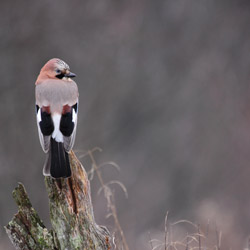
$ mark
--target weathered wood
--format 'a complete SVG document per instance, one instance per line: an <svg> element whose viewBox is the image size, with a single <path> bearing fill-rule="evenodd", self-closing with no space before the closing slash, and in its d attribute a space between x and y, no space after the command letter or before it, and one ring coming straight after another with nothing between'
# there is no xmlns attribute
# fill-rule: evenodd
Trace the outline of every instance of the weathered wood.
<svg viewBox="0 0 250 250"><path fill-rule="evenodd" d="M32 206L29 199L25 189L23 185L19 183L18 187L14 189L13 193L13 197L19 207L18 212L5 228L8 235L14 246L18 249L57 249L54 243L54 237L52 232L47 230L43 223L40 219L37 213Z"/></svg>
<svg viewBox="0 0 250 250"><path fill-rule="evenodd" d="M70 152L70 161L72 172L72 176L67 179L54 179L50 177L45 177L45 182L48 193L50 210L50 217L52 226L52 230L48 231L42 222L31 204L27 194L22 184L19 184L17 188L13 191L13 196L19 208L18 212L5 228L9 237L16 249L60 249L64 250L87 249L96 249L100 250L111 249L110 237L109 233L105 227L98 226L95 222L91 200L90 191L90 187L86 172L81 164L73 152Z"/></svg>

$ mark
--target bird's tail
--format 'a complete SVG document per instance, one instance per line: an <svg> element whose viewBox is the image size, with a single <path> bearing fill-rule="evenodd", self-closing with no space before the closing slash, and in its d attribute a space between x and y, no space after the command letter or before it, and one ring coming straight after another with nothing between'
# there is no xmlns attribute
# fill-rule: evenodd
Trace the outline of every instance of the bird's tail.
<svg viewBox="0 0 250 250"><path fill-rule="evenodd" d="M46 159L43 171L44 176L51 176L54 178L62 178L60 177L66 178L71 176L71 171L68 153L65 151L63 143L59 142L56 142L52 137L50 143L50 148Z"/></svg>

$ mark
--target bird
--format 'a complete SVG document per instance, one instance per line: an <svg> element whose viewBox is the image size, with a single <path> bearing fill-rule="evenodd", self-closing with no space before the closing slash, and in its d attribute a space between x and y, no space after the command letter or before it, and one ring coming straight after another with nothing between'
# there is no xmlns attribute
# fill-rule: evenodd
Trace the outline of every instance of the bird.
<svg viewBox="0 0 250 250"><path fill-rule="evenodd" d="M53 178L67 178L71 176L71 170L69 158L69 152L72 148L74 144L77 124L78 104L79 94L77 84L72 78L76 77L76 74L72 73L69 66L63 60L56 58L51 59L42 67L35 83L36 115L38 131L41 146L46 155L46 160L43 169L43 175L52 177Z"/></svg>

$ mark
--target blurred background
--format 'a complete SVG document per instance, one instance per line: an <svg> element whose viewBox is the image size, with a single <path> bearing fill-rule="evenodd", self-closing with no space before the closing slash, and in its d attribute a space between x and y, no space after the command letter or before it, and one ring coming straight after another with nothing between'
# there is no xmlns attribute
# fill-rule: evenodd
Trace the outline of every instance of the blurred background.
<svg viewBox="0 0 250 250"><path fill-rule="evenodd" d="M0 123L0 249L14 249L8 239L3 228L18 210L10 194L20 181L25 185L33 205L47 226L50 227L47 195L42 170L45 157L39 143L35 117L34 83L41 67L51 58L56 57L63 59L77 75L80 97L78 128L76 142L74 148L78 156L97 145L103 149L103 153L95 153L98 163L112 160L121 166L120 174L111 168L102 169L105 181L120 180L128 189L128 200L119 188L115 189L116 202L119 218L130 248L134 250L150 249L148 232L153 238L162 239L164 230L164 218L168 210L170 223L184 218L204 226L211 220L211 235L215 222L222 233L222 249L244 249L250 232L250 90L249 86L250 70L250 2L245 0L189 0L146 0L48 1L12 1L2 0L0 4L0 112L1 116ZM107 212L106 202L102 195L96 195L100 185L95 177L91 183L93 204L97 223L108 226L111 231L113 224L112 219L105 219ZM88 171L91 167L88 159L83 157L82 162ZM181 231L189 230L182 226Z"/></svg>

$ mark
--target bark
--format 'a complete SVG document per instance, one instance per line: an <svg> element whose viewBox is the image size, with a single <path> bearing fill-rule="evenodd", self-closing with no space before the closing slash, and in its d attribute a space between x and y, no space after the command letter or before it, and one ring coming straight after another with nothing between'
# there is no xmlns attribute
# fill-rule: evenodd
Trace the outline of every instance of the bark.
<svg viewBox="0 0 250 250"><path fill-rule="evenodd" d="M90 187L86 172L72 151L70 154L70 161L72 172L72 176L67 179L54 179L50 177L45 177L46 188L48 192L52 230L48 230L40 219L37 213L32 206L24 187L20 182L18 186L13 192L13 196L19 208L18 212L5 228L9 237L16 249L60 249L64 250L87 249L111 249L110 235L105 227L99 226L95 223L90 193Z"/></svg>

